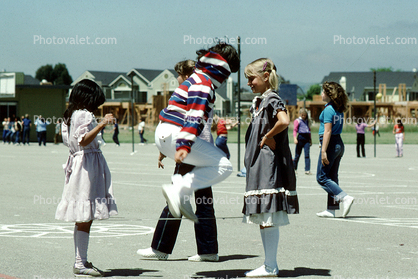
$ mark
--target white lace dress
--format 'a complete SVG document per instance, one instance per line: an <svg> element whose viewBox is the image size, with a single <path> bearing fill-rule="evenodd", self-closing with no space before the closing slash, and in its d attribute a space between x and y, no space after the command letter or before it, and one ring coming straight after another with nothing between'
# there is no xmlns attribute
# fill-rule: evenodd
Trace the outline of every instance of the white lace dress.
<svg viewBox="0 0 418 279"><path fill-rule="evenodd" d="M79 144L83 137L97 125L96 119L92 113L86 110L77 110L72 114L71 125L62 124L62 134L63 142L69 149L69 156L67 162L63 167L65 172L65 183L62 198L57 207L55 218L59 220L77 222L86 222L96 219L107 219L109 216L117 214L117 206L114 198L110 171L108 167L105 159L99 147L99 140L100 134L89 144L83 147Z"/></svg>

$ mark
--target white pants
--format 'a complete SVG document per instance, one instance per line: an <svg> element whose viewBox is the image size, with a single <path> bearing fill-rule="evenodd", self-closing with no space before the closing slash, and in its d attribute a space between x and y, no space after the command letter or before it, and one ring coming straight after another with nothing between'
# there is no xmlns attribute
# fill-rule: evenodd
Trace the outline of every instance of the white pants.
<svg viewBox="0 0 418 279"><path fill-rule="evenodd" d="M194 191L208 187L220 182L227 178L232 172L232 165L223 152L212 144L209 143L199 138L198 137L193 145L190 152L183 162L187 164L194 165L195 167L191 172L185 175L188 185L187 186ZM155 132L155 142L160 152L166 156L174 160L174 156L176 151L176 143L181 127L176 125L164 122L158 125Z"/></svg>
<svg viewBox="0 0 418 279"><path fill-rule="evenodd" d="M395 137L396 143L395 144L397 156L403 156L403 133L397 133L396 135L395 133Z"/></svg>

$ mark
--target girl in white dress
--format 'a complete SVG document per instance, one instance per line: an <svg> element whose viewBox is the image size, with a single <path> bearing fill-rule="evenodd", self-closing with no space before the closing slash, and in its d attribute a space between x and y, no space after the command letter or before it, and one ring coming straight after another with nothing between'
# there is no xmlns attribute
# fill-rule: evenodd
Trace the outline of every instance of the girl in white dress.
<svg viewBox="0 0 418 279"><path fill-rule="evenodd" d="M75 275L103 276L103 273L87 261L87 252L90 228L94 219L106 219L117 214L117 207L114 199L110 172L105 159L99 148L100 131L108 124L112 123L114 119L112 114L108 114L98 123L92 113L105 101L105 97L100 87L92 80L84 79L75 85L70 95L68 108L64 114L64 121L62 125L62 134L63 142L69 149L69 156L67 162L64 166L65 174L65 183L62 198L57 208L55 219L64 221L75 222L74 234L75 254L75 262L73 270Z"/></svg>

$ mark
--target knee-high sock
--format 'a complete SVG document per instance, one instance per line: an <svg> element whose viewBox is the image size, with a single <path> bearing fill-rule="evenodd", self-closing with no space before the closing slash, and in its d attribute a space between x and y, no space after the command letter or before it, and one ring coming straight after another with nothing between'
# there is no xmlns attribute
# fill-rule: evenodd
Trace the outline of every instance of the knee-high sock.
<svg viewBox="0 0 418 279"><path fill-rule="evenodd" d="M89 240L89 233L82 231L78 230L76 234L75 240L76 242L76 250L75 267L78 268L82 268L86 267L84 265L87 261L87 252Z"/></svg>
<svg viewBox="0 0 418 279"><path fill-rule="evenodd" d="M76 235L77 236L78 227L76 224L74 227L73 240L74 238L75 257L77 257L77 239Z"/></svg>
<svg viewBox="0 0 418 279"><path fill-rule="evenodd" d="M278 268L277 263L277 252L279 240L279 227L277 226L272 226L274 227L269 227L262 229L264 230L265 238L265 260L264 264L272 268Z"/></svg>

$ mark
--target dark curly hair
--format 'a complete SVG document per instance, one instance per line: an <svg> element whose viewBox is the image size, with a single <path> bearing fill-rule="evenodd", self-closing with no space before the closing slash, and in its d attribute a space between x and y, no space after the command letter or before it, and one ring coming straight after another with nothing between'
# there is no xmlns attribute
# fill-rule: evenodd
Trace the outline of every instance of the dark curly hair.
<svg viewBox="0 0 418 279"><path fill-rule="evenodd" d="M64 122L68 127L71 123L71 116L75 110L85 109L91 112L95 111L100 105L104 103L106 99L104 94L102 90L99 85L95 82L91 80L87 79L83 79L74 86L71 92L69 99L69 105L67 109L64 113Z"/></svg>

